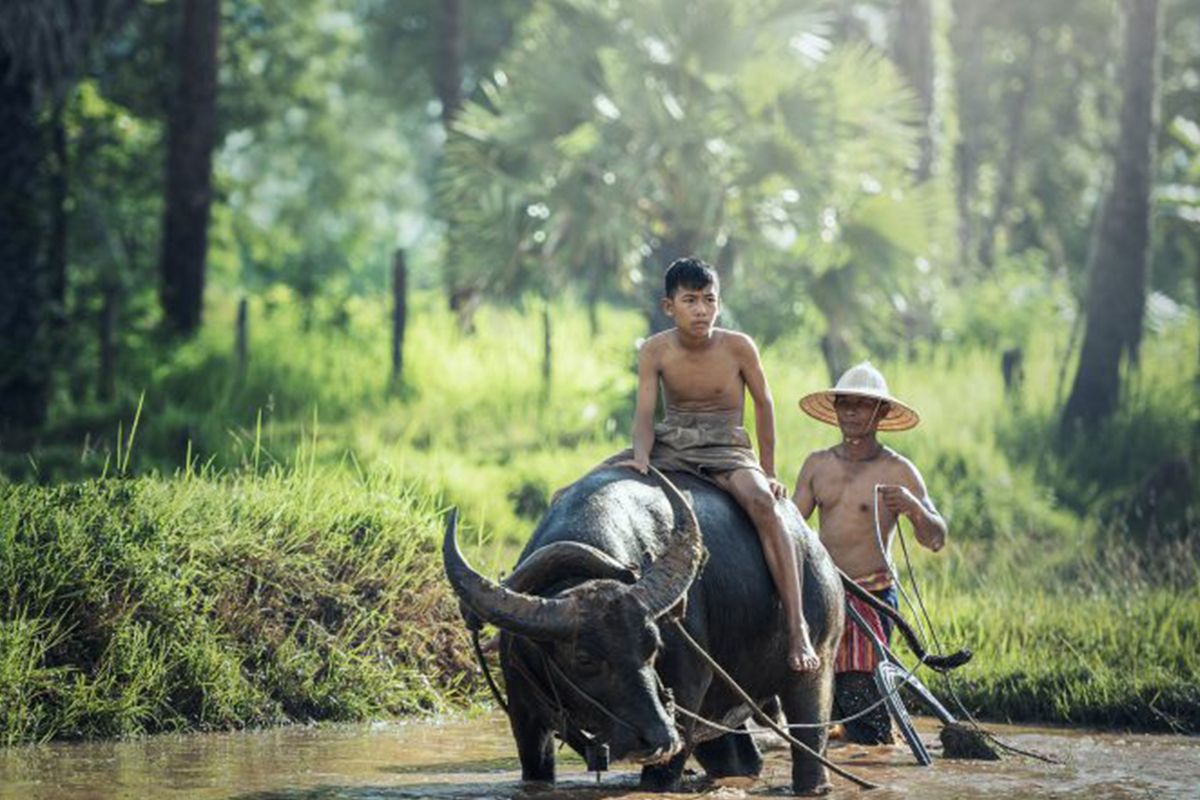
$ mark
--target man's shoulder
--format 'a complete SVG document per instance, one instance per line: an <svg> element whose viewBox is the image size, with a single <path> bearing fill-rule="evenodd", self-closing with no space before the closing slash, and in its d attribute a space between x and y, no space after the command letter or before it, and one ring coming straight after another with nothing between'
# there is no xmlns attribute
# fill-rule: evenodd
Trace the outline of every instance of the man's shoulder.
<svg viewBox="0 0 1200 800"><path fill-rule="evenodd" d="M901 477L920 478L920 472L910 459L890 447L884 446L881 456L881 463L896 475Z"/></svg>

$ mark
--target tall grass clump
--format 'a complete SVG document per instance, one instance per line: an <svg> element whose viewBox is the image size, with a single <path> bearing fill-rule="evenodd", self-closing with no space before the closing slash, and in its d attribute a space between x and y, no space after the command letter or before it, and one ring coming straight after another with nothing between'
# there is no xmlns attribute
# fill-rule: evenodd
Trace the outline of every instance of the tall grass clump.
<svg viewBox="0 0 1200 800"><path fill-rule="evenodd" d="M296 469L267 474L95 480L50 488L0 484L0 738L6 743L197 729L232 728L289 721L348 720L439 709L470 695L468 648L438 558L439 510L432 499L389 477L362 478Z"/></svg>
<svg viewBox="0 0 1200 800"><path fill-rule="evenodd" d="M976 658L951 679L939 678L932 685L944 699L954 691L970 711L994 719L1023 722L1053 722L1190 733L1200 730L1200 561L1178 549L1160 560L1176 559L1169 583L1159 570L1144 576L1135 549L1127 546L1105 558L1085 559L1071 569L1060 569L1041 584L1017 573L986 575L982 586L935 587L930 602L941 636L956 646L972 647Z"/></svg>

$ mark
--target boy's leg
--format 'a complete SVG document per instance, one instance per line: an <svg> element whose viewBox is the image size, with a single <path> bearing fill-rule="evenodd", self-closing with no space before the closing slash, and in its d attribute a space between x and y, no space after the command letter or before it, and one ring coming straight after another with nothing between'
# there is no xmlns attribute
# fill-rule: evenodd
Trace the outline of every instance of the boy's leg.
<svg viewBox="0 0 1200 800"><path fill-rule="evenodd" d="M783 603L789 630L789 666L795 671L811 671L819 668L820 660L811 642L807 625L802 613L800 575L796 551L787 533L784 521L765 476L757 470L740 469L715 476L722 487L729 491L751 518L758 533L768 568Z"/></svg>

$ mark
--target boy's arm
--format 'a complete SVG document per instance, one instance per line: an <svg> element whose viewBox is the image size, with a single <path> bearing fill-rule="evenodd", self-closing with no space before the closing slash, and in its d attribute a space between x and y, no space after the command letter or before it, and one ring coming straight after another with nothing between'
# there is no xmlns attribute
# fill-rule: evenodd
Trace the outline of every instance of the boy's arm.
<svg viewBox="0 0 1200 800"><path fill-rule="evenodd" d="M772 491L776 498L786 497L786 490L775 476L775 425L773 401L757 349L750 337L742 337L741 356L741 373L754 405L760 464L765 472Z"/></svg>
<svg viewBox="0 0 1200 800"><path fill-rule="evenodd" d="M813 473L815 469L814 461L815 453L807 457L800 470L797 477L792 499L802 517L807 520L816 508L816 500L812 485Z"/></svg>
<svg viewBox="0 0 1200 800"><path fill-rule="evenodd" d="M944 545L948 530L946 523L930 499L923 479L916 467L905 459L902 463L900 479L901 485L884 486L881 491L885 503L890 511L895 514L903 514L908 517L914 526L916 537L919 543L935 552L939 551Z"/></svg>
<svg viewBox="0 0 1200 800"><path fill-rule="evenodd" d="M647 340L639 351L638 364L638 385L636 407L633 428L633 458L619 463L618 466L629 466L644 474L648 472L650 455L654 442L654 415L657 402L658 380L657 345Z"/></svg>

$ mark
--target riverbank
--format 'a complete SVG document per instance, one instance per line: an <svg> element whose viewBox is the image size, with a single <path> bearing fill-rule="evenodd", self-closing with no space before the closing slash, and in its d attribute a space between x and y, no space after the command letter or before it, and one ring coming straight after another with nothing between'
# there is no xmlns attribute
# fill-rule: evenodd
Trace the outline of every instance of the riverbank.
<svg viewBox="0 0 1200 800"><path fill-rule="evenodd" d="M8 744L62 738L120 737L165 731L213 730L320 720L360 720L460 708L474 698L467 641L439 563L440 511L432 498L395 482L297 470L263 476L108 479L48 488L0 484L0 741Z"/></svg>
<svg viewBox="0 0 1200 800"><path fill-rule="evenodd" d="M296 471L264 475L117 478L47 488L12 484L0 486L0 608L6 613L0 629L0 735L7 744L62 738L118 737L163 731L230 729L293 722L379 719L462 707L481 700L467 640L440 564L441 506L434 497L392 477ZM980 545L954 544L938 558L919 554L915 567L945 650L970 646L976 658L949 684L935 678L932 686L948 700L955 689L970 711L988 720L1087 724L1152 731L1200 731L1200 596L1194 562L1177 553L1174 583L1133 564L1134 549L1113 547L1103 561L1077 557L1056 567L1016 571L1022 556L989 557ZM479 562L491 551L511 561L510 549L495 550L468 532L465 537Z"/></svg>

